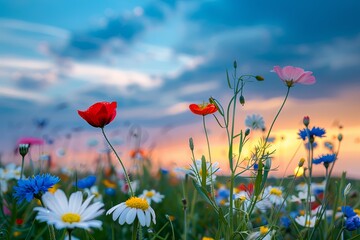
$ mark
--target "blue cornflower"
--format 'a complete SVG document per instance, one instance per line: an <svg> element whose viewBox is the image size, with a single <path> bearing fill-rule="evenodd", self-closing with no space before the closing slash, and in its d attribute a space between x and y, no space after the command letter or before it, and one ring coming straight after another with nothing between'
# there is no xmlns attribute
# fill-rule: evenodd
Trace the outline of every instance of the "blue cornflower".
<svg viewBox="0 0 360 240"><path fill-rule="evenodd" d="M324 136L326 132L325 129L318 127L313 127L311 130L306 128L303 129L298 132L300 133L298 133L301 139L305 140L308 136L312 137L316 136L318 137L322 137Z"/></svg>
<svg viewBox="0 0 360 240"><path fill-rule="evenodd" d="M291 221L288 217L284 216L280 218L280 222L281 226L286 227L284 228L289 228L291 224Z"/></svg>
<svg viewBox="0 0 360 240"><path fill-rule="evenodd" d="M350 231L353 231L358 229L359 227L360 229L360 220L359 216L356 215L348 218L347 218L344 224L346 229Z"/></svg>
<svg viewBox="0 0 360 240"><path fill-rule="evenodd" d="M105 194L109 195L110 196L114 196L116 192L115 193L115 189L111 188L106 188L105 190Z"/></svg>
<svg viewBox="0 0 360 240"><path fill-rule="evenodd" d="M328 164L334 162L336 159L336 154L325 154L327 155L323 155L317 158L313 159L313 163L316 164L325 163L323 164Z"/></svg>
<svg viewBox="0 0 360 240"><path fill-rule="evenodd" d="M349 206L344 206L341 208L343 213L344 213L345 217L349 218L355 216L356 214L353 209L354 208L352 208Z"/></svg>
<svg viewBox="0 0 360 240"><path fill-rule="evenodd" d="M255 163L253 166L255 172L256 171L258 170L258 164Z"/></svg>
<svg viewBox="0 0 360 240"><path fill-rule="evenodd" d="M160 168L160 171L163 175L167 175L169 172L169 170L165 168Z"/></svg>
<svg viewBox="0 0 360 240"><path fill-rule="evenodd" d="M84 178L77 181L77 187L82 189L86 188L90 188L95 184L96 180L96 176L92 175L89 176ZM75 186L76 186L76 183L72 184Z"/></svg>
<svg viewBox="0 0 360 240"><path fill-rule="evenodd" d="M39 199L40 199L41 195L48 191L48 189L60 181L59 177L51 175L52 174L44 174L40 175L38 174L37 176L31 177L27 179L23 179L18 181L17 186L14 187L14 191L13 195L17 200L18 205L26 199L29 203L35 197Z"/></svg>

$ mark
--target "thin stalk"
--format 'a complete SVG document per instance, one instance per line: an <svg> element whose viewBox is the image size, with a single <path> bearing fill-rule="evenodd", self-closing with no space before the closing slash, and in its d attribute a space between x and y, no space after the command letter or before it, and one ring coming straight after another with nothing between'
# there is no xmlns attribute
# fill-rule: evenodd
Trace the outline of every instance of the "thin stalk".
<svg viewBox="0 0 360 240"><path fill-rule="evenodd" d="M105 133L104 128L101 128L103 135L105 139L116 156L118 160L121 165L124 172L125 178L129 187L129 189L132 197L133 195L134 197L134 194L129 177L129 176L123 163L121 159L112 145L108 139Z"/></svg>
<svg viewBox="0 0 360 240"><path fill-rule="evenodd" d="M290 89L292 87L288 87L286 95L283 102L274 119L273 120L273 121L270 127L267 135L265 139L265 143L264 144L268 143L267 142L273 127L277 119L285 104L285 102L286 102L289 95Z"/></svg>
<svg viewBox="0 0 360 240"><path fill-rule="evenodd" d="M71 236L72 229L67 229L68 235L68 239L71 240L72 237Z"/></svg>
<svg viewBox="0 0 360 240"><path fill-rule="evenodd" d="M21 170L20 181L22 179L24 170L24 160L25 156L22 156L22 161Z"/></svg>
<svg viewBox="0 0 360 240"><path fill-rule="evenodd" d="M215 199L215 195L213 183L212 177L213 173L212 168L212 164L211 151L208 135L206 127L205 118L204 114L203 117L203 126L207 142L208 153L209 157L210 167L210 178L211 182L210 186L210 190L212 198ZM202 173L205 174L207 173Z"/></svg>
<svg viewBox="0 0 360 240"><path fill-rule="evenodd" d="M137 240L137 236L138 224L138 220L136 217L135 220L133 223L132 239L133 240Z"/></svg>
<svg viewBox="0 0 360 240"><path fill-rule="evenodd" d="M51 240L56 240L55 230L53 225L48 224L48 228L50 237ZM46 208L40 196L39 198L38 198L41 204L44 208ZM71 240L71 238L69 238L70 240ZM69 236L70 237L71 233Z"/></svg>
<svg viewBox="0 0 360 240"><path fill-rule="evenodd" d="M212 160L211 155L210 145L207 131L206 126L205 120L205 116L203 114L203 126L207 142L208 151L209 159L210 164L212 164Z"/></svg>
<svg viewBox="0 0 360 240"><path fill-rule="evenodd" d="M171 221L170 216L168 219L170 223L172 234L172 240L175 240L175 236L174 229L172 222L172 219ZM186 239L186 236L183 237Z"/></svg>
<svg viewBox="0 0 360 240"><path fill-rule="evenodd" d="M186 196L185 181L186 180L182 181L183 198L183 203L184 207L183 205L184 217L184 227L183 236L184 240L188 239L187 238L187 208L186 204L187 200ZM172 225L170 218L169 220Z"/></svg>

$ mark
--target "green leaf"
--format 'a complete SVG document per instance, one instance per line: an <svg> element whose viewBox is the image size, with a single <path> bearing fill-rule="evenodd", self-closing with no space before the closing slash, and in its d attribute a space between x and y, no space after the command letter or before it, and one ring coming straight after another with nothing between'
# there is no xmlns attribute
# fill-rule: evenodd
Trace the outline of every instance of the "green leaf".
<svg viewBox="0 0 360 240"><path fill-rule="evenodd" d="M206 189L206 179L208 174L207 171L206 160L204 155L203 154L201 161L201 171L199 172L201 179L201 186ZM211 166L210 167L211 169Z"/></svg>
<svg viewBox="0 0 360 240"><path fill-rule="evenodd" d="M230 81L229 75L227 70L226 69L226 73L228 85L231 90L232 88Z"/></svg>

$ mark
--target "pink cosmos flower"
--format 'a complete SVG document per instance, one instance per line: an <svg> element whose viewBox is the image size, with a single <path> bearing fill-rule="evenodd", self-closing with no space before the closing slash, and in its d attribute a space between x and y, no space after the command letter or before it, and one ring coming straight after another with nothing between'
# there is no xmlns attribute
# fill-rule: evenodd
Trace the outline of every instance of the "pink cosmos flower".
<svg viewBox="0 0 360 240"><path fill-rule="evenodd" d="M280 79L284 82L285 82L288 87L292 87L295 83L299 83L309 85L314 84L316 81L314 76L312 76L312 72L310 71L304 71L304 69L296 67L290 66L285 66L284 68L278 67L280 66L275 66L273 69L274 72L276 72Z"/></svg>

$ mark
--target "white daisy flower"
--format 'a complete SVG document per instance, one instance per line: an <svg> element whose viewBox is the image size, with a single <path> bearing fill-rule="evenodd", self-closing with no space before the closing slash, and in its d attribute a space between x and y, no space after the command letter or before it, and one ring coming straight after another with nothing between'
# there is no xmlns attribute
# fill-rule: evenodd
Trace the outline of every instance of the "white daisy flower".
<svg viewBox="0 0 360 240"><path fill-rule="evenodd" d="M102 200L102 196L99 192L98 187L94 185L95 186L93 186L90 188L86 188L85 187L84 192L86 192L88 196L93 195L94 195L94 201L97 202L101 202Z"/></svg>
<svg viewBox="0 0 360 240"><path fill-rule="evenodd" d="M308 197L308 193L306 192L302 192L301 190L298 194L298 196L292 195L290 201L293 202L297 202L301 203L303 201L307 201ZM315 197L312 195L310 198L310 202L311 202L315 201Z"/></svg>
<svg viewBox="0 0 360 240"><path fill-rule="evenodd" d="M304 227L309 227L311 228L315 226L316 220L316 216L311 217L307 215L303 216L299 216L295 218L295 221L300 225Z"/></svg>
<svg viewBox="0 0 360 240"><path fill-rule="evenodd" d="M126 201L119 204L113 207L107 211L106 215L112 214L113 221L117 221L115 220L118 219L119 224L122 225L126 222L128 224L132 224L137 216L141 226L145 226L150 227L151 219L155 225L156 223L156 218L154 210L150 206L148 202L144 198L132 197Z"/></svg>
<svg viewBox="0 0 360 240"><path fill-rule="evenodd" d="M0 194L8 191L8 180L15 179L20 179L21 169L21 167L20 166L16 166L14 163L10 163L5 166L5 168L0 168Z"/></svg>
<svg viewBox="0 0 360 240"><path fill-rule="evenodd" d="M83 194L79 191L71 194L69 201L65 194L62 190L58 189L54 194L48 192L43 195L42 198L43 203L46 208L42 207L35 207L34 210L39 212L35 218L41 222L47 222L47 224L52 224L58 229L65 229L81 228L85 229L94 228L101 228L102 222L98 220L95 220L95 218L101 215L105 210L101 208L105 205L100 202L98 202L91 204L90 203L94 196L89 196L83 203Z"/></svg>
<svg viewBox="0 0 360 240"><path fill-rule="evenodd" d="M268 198L270 201L272 203L277 206L281 205L283 202L285 207L286 205L286 201L285 203L284 200L284 199L282 195L282 187L276 187L268 186L264 191L264 197Z"/></svg>
<svg viewBox="0 0 360 240"><path fill-rule="evenodd" d="M245 120L245 125L251 129L254 130L260 129L261 130L265 129L265 123L263 117L257 114L252 114L254 115L248 115Z"/></svg>
<svg viewBox="0 0 360 240"><path fill-rule="evenodd" d="M164 195L162 195L158 192L157 192L154 190L149 190L151 191L146 190L145 189L141 195L139 195L139 198L143 198L147 200L150 205L152 200L153 201L157 203L161 202L164 197Z"/></svg>
<svg viewBox="0 0 360 240"><path fill-rule="evenodd" d="M206 176L206 185L210 185L210 184L215 182L216 177L215 173L219 170L218 163L216 162L212 164L210 162L206 162L206 171L207 172L203 173L202 168L202 161L200 160L196 160L195 163L195 165L190 165L189 174L199 185L203 185L201 184L202 182L203 174L207 175Z"/></svg>
<svg viewBox="0 0 360 240"><path fill-rule="evenodd" d="M247 240L251 240L260 239L258 238L265 240L271 240L274 235L275 235L276 231L274 230L270 232L269 233L269 228L265 226L261 226L259 229L259 231L254 232L248 235Z"/></svg>

